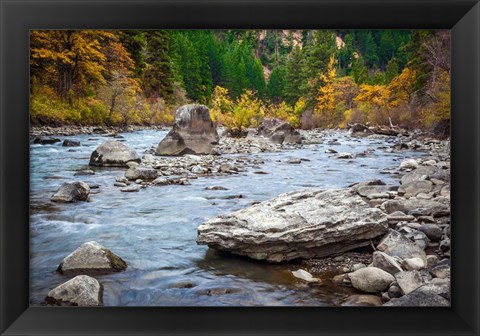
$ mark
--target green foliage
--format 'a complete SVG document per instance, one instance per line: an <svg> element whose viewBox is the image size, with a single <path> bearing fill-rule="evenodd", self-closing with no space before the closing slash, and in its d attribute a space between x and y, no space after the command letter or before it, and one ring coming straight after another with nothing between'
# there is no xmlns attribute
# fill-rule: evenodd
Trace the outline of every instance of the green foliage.
<svg viewBox="0 0 480 336"><path fill-rule="evenodd" d="M388 63L386 68L385 75L385 81L386 83L390 83L393 78L396 77L399 73L399 69L398 64L395 58L392 58Z"/></svg>
<svg viewBox="0 0 480 336"><path fill-rule="evenodd" d="M142 83L143 91L147 97L160 98L169 100L172 96L173 92L173 84L175 81L172 65L171 53L172 45L172 33L168 31L148 31L144 34L147 40L144 58L147 63L143 72Z"/></svg>
<svg viewBox="0 0 480 336"><path fill-rule="evenodd" d="M270 75L267 87L267 96L269 100L275 103L279 103L285 95L286 80L285 76L286 74L285 70L281 67L275 67Z"/></svg>
<svg viewBox="0 0 480 336"><path fill-rule="evenodd" d="M415 124L431 125L450 116L450 35L448 31L360 30L315 31L257 30L186 30L178 31L156 30L101 31L95 30L46 30L31 32L31 121L40 123L139 124L171 124L176 106L193 101L210 105L215 120L237 130L258 124L265 114L288 120L293 126L299 126L306 110L311 119L308 125L326 127L344 127L347 123L356 121L378 123L400 122L404 124Z"/></svg>

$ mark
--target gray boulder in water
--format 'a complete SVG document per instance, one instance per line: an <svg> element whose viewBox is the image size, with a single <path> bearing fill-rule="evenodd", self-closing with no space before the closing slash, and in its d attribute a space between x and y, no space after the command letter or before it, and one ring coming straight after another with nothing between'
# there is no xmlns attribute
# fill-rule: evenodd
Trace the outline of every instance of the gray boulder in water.
<svg viewBox="0 0 480 336"><path fill-rule="evenodd" d="M228 251L234 254L247 256L259 260L266 260L272 262L278 262L301 258L321 257L338 254L352 249L370 244L370 240L387 232L387 224L386 215L379 209L370 207L363 199L350 189L328 190L307 189L302 191L291 192L232 213L210 219L198 227L197 243L219 250Z"/></svg>
<svg viewBox="0 0 480 336"><path fill-rule="evenodd" d="M302 137L288 122L275 118L270 118L264 120L257 130L258 135L263 136L269 138L272 142L280 144L285 143L301 143Z"/></svg>
<svg viewBox="0 0 480 336"><path fill-rule="evenodd" d="M115 254L101 245L94 241L90 241L83 244L62 260L57 270L59 273L66 274L77 274L81 273L88 274L103 274L122 271L126 269L127 265L125 261Z"/></svg>
<svg viewBox="0 0 480 336"><path fill-rule="evenodd" d="M56 202L68 203L73 202L80 201L84 201L88 200L89 192L90 194L90 189L89 185L84 182L77 181L75 182L67 182L62 185L55 193L51 198L51 201Z"/></svg>
<svg viewBox="0 0 480 336"><path fill-rule="evenodd" d="M47 295L45 300L49 305L72 306L101 306L103 303L103 286L95 279L86 275L79 275L52 289Z"/></svg>
<svg viewBox="0 0 480 336"><path fill-rule="evenodd" d="M156 151L156 155L166 155L177 156L187 154L210 154L214 145L218 143L219 137L215 126L210 116L209 110L207 106L196 104L191 104L180 107L176 112L173 128L158 145Z"/></svg>
<svg viewBox="0 0 480 336"><path fill-rule="evenodd" d="M96 148L92 153L90 159L89 165L96 166L104 166L127 167L127 162L136 162L140 163L141 159L135 150L130 148L124 144L120 142L116 141L106 141Z"/></svg>

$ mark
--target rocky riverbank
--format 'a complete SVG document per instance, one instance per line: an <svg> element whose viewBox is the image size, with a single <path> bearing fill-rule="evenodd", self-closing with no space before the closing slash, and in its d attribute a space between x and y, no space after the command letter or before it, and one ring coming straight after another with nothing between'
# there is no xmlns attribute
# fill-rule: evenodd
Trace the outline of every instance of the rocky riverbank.
<svg viewBox="0 0 480 336"><path fill-rule="evenodd" d="M386 185L380 180L357 183L347 189L333 190L322 190L310 189L288 193L241 210L210 219L198 228L197 243L204 244L216 249L271 262L280 262L299 258L308 259L303 265L311 273L295 273L298 277L308 282L318 282L311 279L321 279L339 286L350 286L365 294L358 303L364 305L368 295L373 295L370 302L375 305L382 303L387 306L450 305L450 146L449 141L411 139L406 142L397 143L386 150L396 150L403 147L429 150L429 155L418 159L407 159L401 162L398 172L401 177L399 185ZM362 253L347 252L363 246L370 246L370 252L364 248ZM347 300L349 305L354 305L358 297Z"/></svg>
<svg viewBox="0 0 480 336"><path fill-rule="evenodd" d="M61 126L33 125L30 128L30 138L44 137L65 136L72 136L81 134L102 135L109 135L114 136L120 133L131 132L146 129L150 129L163 130L167 128L164 126L159 126L155 125L151 126L129 125L125 126L105 126L83 125L63 125Z"/></svg>

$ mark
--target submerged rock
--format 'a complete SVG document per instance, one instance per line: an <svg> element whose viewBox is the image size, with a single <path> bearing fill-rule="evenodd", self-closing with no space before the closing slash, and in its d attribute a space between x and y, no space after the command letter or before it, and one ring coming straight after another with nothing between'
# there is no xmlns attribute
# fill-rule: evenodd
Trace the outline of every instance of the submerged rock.
<svg viewBox="0 0 480 336"><path fill-rule="evenodd" d="M73 140L67 139L65 139L62 144L62 146L67 147L77 147L81 145L80 141Z"/></svg>
<svg viewBox="0 0 480 336"><path fill-rule="evenodd" d="M54 144L61 141L60 139L56 138L44 138L38 137L33 140L34 145L35 144L42 144L40 145Z"/></svg>
<svg viewBox="0 0 480 336"><path fill-rule="evenodd" d="M250 257L254 259L278 262L300 258L322 257L341 253L362 246L370 245L370 239L377 237L387 232L387 226L386 215L379 209L370 207L360 196L348 189L332 190L323 190L309 189L283 194L273 199L256 204L235 212L210 219L198 227L197 244L207 245L212 248Z"/></svg>
<svg viewBox="0 0 480 336"><path fill-rule="evenodd" d="M363 306L367 307L376 306L381 306L382 304L381 298L375 295L368 295L356 294L348 297L341 305L344 306Z"/></svg>
<svg viewBox="0 0 480 336"><path fill-rule="evenodd" d="M94 241L90 241L83 244L74 251L71 254L64 258L58 267L57 272L64 274L77 274L81 273L88 274L104 274L106 273L123 271L128 267L125 261L115 254L101 245Z"/></svg>
<svg viewBox="0 0 480 336"><path fill-rule="evenodd" d="M103 305L103 286L95 279L86 275L79 275L52 289L47 295L45 300L49 305L66 306L99 306Z"/></svg>
<svg viewBox="0 0 480 336"><path fill-rule="evenodd" d="M192 104L181 106L176 112L173 128L158 145L156 151L156 155L172 155L195 154L210 154L213 148L219 141L219 137L215 126L210 116L209 110L205 105Z"/></svg>
<svg viewBox="0 0 480 336"><path fill-rule="evenodd" d="M128 162L134 161L140 163L141 161L140 157L135 150L130 148L124 144L120 142L116 141L106 141L96 148L92 153L90 159L89 165L96 166L107 166L126 167Z"/></svg>
<svg viewBox="0 0 480 336"><path fill-rule="evenodd" d="M300 269L296 270L298 271L292 271L292 275L298 278L307 282L319 282L319 279L315 278L308 272L304 270Z"/></svg>
<svg viewBox="0 0 480 336"><path fill-rule="evenodd" d="M77 181L75 182L67 182L62 185L55 193L51 198L51 201L56 202L60 202L67 203L79 201L84 201L88 200L89 192L90 194L90 189L89 185L84 182Z"/></svg>

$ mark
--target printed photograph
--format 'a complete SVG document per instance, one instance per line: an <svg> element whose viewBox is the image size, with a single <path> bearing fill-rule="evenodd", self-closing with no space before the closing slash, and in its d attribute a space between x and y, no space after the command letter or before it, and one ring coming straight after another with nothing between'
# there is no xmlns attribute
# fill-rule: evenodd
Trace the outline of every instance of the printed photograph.
<svg viewBox="0 0 480 336"><path fill-rule="evenodd" d="M35 306L380 306L450 306L450 30L30 30L30 305Z"/></svg>

